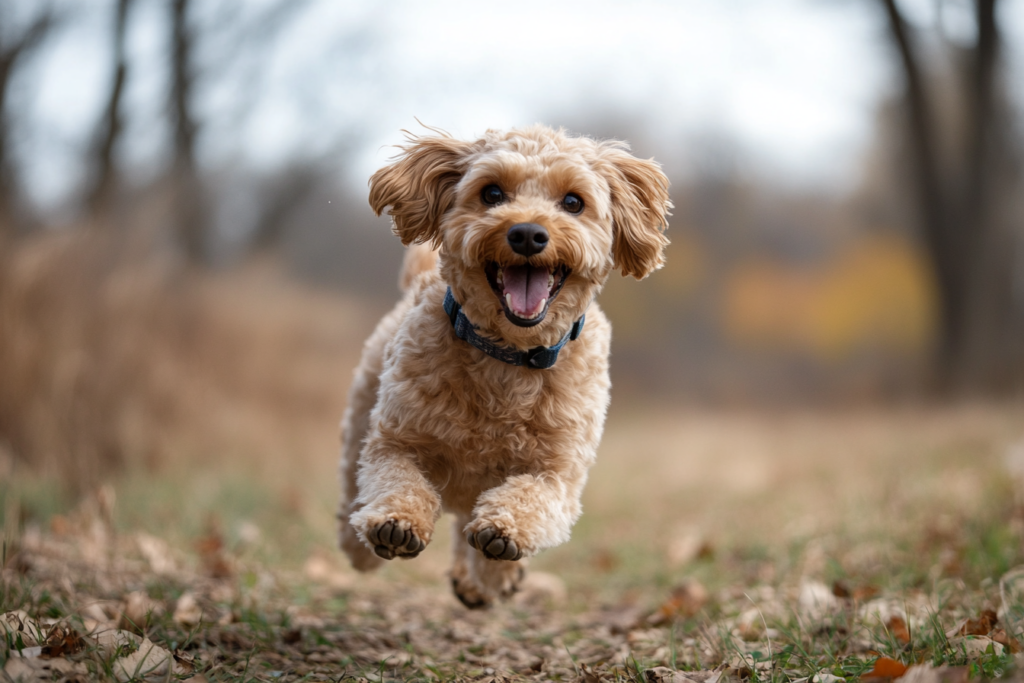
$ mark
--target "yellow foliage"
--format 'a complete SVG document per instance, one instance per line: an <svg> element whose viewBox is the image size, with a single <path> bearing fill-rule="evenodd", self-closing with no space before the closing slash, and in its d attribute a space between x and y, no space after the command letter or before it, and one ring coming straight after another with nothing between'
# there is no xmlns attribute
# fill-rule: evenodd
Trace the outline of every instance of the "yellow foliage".
<svg viewBox="0 0 1024 683"><path fill-rule="evenodd" d="M861 350L880 349L905 353L921 352L927 344L935 323L935 296L926 264L921 254L904 241L893 238L869 238L854 244L831 261L808 268L794 268L759 256L737 265L727 276L722 307L723 328L728 339L744 346L791 350L810 353L829 360L839 360Z"/></svg>
<svg viewBox="0 0 1024 683"><path fill-rule="evenodd" d="M601 305L614 322L614 333L617 341L641 340L668 315L682 315L705 276L707 269L707 259L704 248L691 235L681 232L672 235L672 241L666 250L666 265L641 283L613 274L600 298Z"/></svg>

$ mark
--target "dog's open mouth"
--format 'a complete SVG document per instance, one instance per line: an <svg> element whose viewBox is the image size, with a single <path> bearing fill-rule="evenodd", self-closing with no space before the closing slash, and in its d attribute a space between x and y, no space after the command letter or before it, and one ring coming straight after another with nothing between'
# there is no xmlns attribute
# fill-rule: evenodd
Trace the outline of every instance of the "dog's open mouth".
<svg viewBox="0 0 1024 683"><path fill-rule="evenodd" d="M560 291L571 270L564 265L551 266L535 266L528 264L502 266L491 261L485 268L486 275L491 286L501 303L508 320L517 326L528 327L538 324L544 319L551 302Z"/></svg>

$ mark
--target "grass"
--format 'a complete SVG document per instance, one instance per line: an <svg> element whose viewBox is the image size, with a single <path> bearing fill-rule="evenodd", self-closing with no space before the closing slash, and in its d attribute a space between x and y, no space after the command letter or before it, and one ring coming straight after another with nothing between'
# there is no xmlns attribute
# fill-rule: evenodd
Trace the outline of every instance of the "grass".
<svg viewBox="0 0 1024 683"><path fill-rule="evenodd" d="M568 591L564 600L542 589L486 613L466 612L451 598L444 583L447 529L416 562L389 564L378 576L356 577L332 548L333 486L312 471L300 511L269 482L212 468L192 487L200 473L167 471L159 478L139 474L119 479L107 546L97 555L97 504L60 510L43 484L1 486L6 510L15 495L24 519L17 539L29 568L8 561L0 609L69 622L84 634L83 610L91 602L102 601L116 617L128 593L141 590L158 606L140 630L154 642L194 658L208 680L335 680L342 675L371 680L455 680L485 678L575 680L586 672L610 680L642 680L653 667L700 671L720 667L754 680L790 682L823 672L849 679L869 673L878 656L904 663L966 667L971 678L998 677L1017 670L1014 652L970 648L971 638L945 636L959 621L1002 606L999 579L1024 561L1024 516L1003 457L1022 427L1017 406L968 408L798 415L716 414L673 411L615 414L585 498L586 511L572 542L537 557L531 571L556 575ZM157 576L136 545L139 530L168 540L175 571ZM674 534L700 532L706 552L672 562ZM203 605L203 622L192 626L174 618L175 604L188 591ZM219 535L229 570L215 579L201 545L210 535ZM704 586L708 598L694 610L672 602L686 581ZM76 660L95 663L90 675L107 676L113 663L79 653ZM905 618L910 638L895 636L891 617ZM259 537L245 541L240 530L246 524L260 528ZM826 604L817 607L806 596L824 590ZM318 558L326 571L309 571L310 558ZM326 455L318 467L330 472L334 459ZM75 567L71 578L58 567ZM718 457L718 470L704 461Z"/></svg>
<svg viewBox="0 0 1024 683"><path fill-rule="evenodd" d="M1016 653L987 645L1000 628L1013 648L1024 611L1024 579L1000 582L1024 562L1024 412L1019 404L861 408L809 411L713 411L643 403L618 392L572 541L532 560L533 583L512 601L485 612L467 612L451 596L445 579L451 530L444 518L430 547L414 562L391 562L377 576L356 576L334 547L336 428L352 366L374 316L351 301L302 289L261 268L228 278L197 276L181 286L144 278L137 288L88 267L66 281L53 274L80 267L61 250L46 259L29 249L0 282L0 316L13 334L0 341L0 369L19 383L0 385L0 426L18 438L0 446L0 507L4 539L0 614L22 610L39 623L44 643L55 625L65 624L84 639L49 658L16 656L40 645L8 632L0 652L0 668L36 664L74 667L45 676L112 680L141 640L105 649L90 635L97 627L121 629L149 640L181 660L158 679L282 681L315 680L555 680L652 681L671 669L702 673L714 669L747 680L794 683L823 672L848 679L869 674L880 656L909 665L960 666L974 679L1015 673ZM946 637L960 622L998 609L1000 621L983 635ZM98 369L36 381L84 353L99 358ZM145 340L124 365L111 339ZM105 291L102 307L86 306Z"/></svg>

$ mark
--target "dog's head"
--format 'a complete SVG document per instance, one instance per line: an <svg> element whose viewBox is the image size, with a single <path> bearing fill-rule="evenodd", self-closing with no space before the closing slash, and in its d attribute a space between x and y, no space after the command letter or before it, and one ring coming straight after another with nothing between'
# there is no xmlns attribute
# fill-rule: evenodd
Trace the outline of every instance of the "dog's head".
<svg viewBox="0 0 1024 683"><path fill-rule="evenodd" d="M412 138L394 163L376 172L370 180L370 204L378 215L389 205L395 231L405 244L429 241L440 248L441 271L470 320L481 328L523 348L556 342L591 303L613 268L640 280L662 265L669 202L667 178L654 161L633 158L625 144L573 136L543 126L507 132L488 131L482 139L468 143L443 135Z"/></svg>

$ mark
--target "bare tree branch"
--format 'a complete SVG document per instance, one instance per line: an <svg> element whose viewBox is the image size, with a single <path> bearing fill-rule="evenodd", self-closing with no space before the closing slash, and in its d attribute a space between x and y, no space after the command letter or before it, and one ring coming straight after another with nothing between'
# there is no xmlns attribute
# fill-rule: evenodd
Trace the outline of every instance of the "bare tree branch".
<svg viewBox="0 0 1024 683"><path fill-rule="evenodd" d="M7 100L13 75L19 64L41 44L57 23L57 17L53 9L48 7L41 12L27 27L8 44L0 44L0 233L11 231L14 221L13 212L17 186L15 173L10 157L9 143L11 132L11 121L7 111Z"/></svg>

